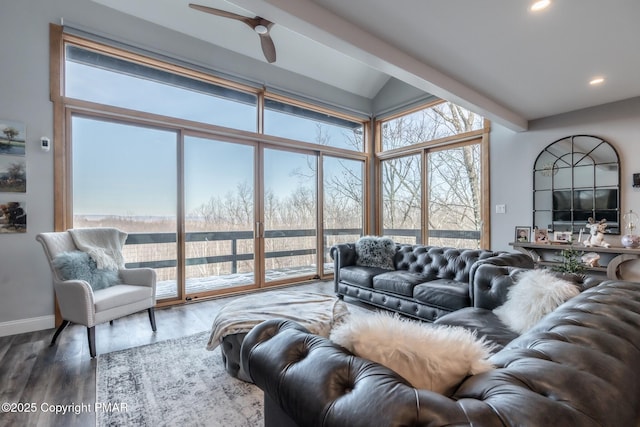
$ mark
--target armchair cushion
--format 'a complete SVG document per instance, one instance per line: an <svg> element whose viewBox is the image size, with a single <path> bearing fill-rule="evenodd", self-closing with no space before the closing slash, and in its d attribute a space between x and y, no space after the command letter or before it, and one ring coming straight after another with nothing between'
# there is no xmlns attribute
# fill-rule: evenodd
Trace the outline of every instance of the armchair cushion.
<svg viewBox="0 0 640 427"><path fill-rule="evenodd" d="M119 283L118 270L98 269L95 261L90 257L88 253L80 251L71 251L58 254L52 261L53 266L57 269L62 280L83 280L89 283L92 289L95 291L109 287Z"/></svg>
<svg viewBox="0 0 640 427"><path fill-rule="evenodd" d="M138 302L153 299L152 290L150 287L130 285L121 284L119 285L113 286L95 293L94 298L95 308L96 312L103 312L115 308Z"/></svg>

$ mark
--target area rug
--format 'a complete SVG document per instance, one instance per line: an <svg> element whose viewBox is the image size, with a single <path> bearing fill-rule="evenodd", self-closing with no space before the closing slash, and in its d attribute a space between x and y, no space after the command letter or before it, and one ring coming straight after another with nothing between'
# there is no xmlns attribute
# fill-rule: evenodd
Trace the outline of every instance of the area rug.
<svg viewBox="0 0 640 427"><path fill-rule="evenodd" d="M225 371L219 350L210 352L205 349L209 331L194 335L98 356L96 376L96 404L105 409L96 411L96 426L209 426L250 427L263 425L263 393L258 387L232 377Z"/></svg>

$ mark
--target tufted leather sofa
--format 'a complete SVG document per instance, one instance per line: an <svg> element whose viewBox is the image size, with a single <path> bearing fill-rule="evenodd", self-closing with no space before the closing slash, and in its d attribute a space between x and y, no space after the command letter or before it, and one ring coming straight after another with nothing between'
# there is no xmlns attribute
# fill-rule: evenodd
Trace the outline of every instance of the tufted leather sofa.
<svg viewBox="0 0 640 427"><path fill-rule="evenodd" d="M533 268L533 261L527 254L419 245L396 245L393 271L377 268L357 265L357 254L353 243L334 245L329 251L334 261L334 282L336 294L340 297L347 296L375 306L380 307L422 320L433 321L445 314L466 307L473 306L473 284L475 269L482 264L528 268Z"/></svg>
<svg viewBox="0 0 640 427"><path fill-rule="evenodd" d="M486 373L467 377L450 397L414 388L392 371L376 363L355 356L327 339L309 334L296 323L285 320L271 320L256 327L246 336L242 349L243 367L265 394L265 426L381 427L390 426L464 426L487 427L523 426L602 427L640 426L640 286L636 283L617 281L594 282L585 283L587 289L548 315L524 335L512 337L491 359L497 369ZM469 328L477 321L472 314L484 310L485 318L490 318L491 309L475 307L456 312L441 318L441 322L466 311ZM503 273L496 282L508 283L514 271L498 269ZM492 330L493 335L500 336L499 330Z"/></svg>

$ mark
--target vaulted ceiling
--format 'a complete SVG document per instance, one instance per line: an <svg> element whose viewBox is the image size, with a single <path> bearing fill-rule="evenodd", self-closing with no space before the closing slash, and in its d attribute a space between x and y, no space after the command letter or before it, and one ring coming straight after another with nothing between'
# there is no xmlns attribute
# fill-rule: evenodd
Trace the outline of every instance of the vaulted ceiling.
<svg viewBox="0 0 640 427"><path fill-rule="evenodd" d="M277 60L269 66L281 68L373 100L391 78L397 79L419 90L463 105L515 130L524 130L530 120L640 96L640 56L637 51L640 38L640 1L634 0L555 0L545 11L533 13L529 10L530 0L405 0L397 2L377 0L92 0L98 3L255 59L264 62L258 35L241 22L201 12L187 7L192 2L252 17L258 15L275 23L270 32L277 51ZM588 84L595 77L605 78L599 86Z"/></svg>

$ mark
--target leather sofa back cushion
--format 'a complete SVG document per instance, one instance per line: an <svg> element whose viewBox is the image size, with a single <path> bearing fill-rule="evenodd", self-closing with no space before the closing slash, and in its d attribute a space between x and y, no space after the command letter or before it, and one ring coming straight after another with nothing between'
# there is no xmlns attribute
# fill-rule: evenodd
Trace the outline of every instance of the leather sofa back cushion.
<svg viewBox="0 0 640 427"><path fill-rule="evenodd" d="M399 247L395 255L395 264L397 270L406 270L412 273L416 273L434 278L454 280L461 282L468 283L470 270L472 266L476 261L496 255L495 252L483 250L461 249L433 246L411 245L404 245Z"/></svg>

